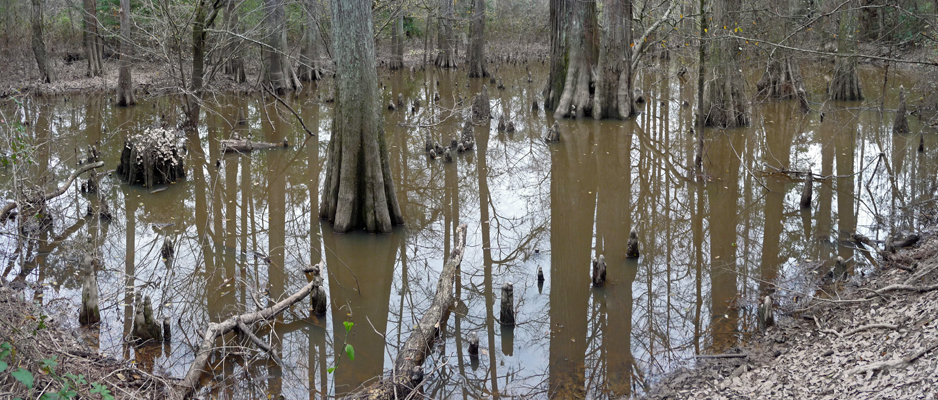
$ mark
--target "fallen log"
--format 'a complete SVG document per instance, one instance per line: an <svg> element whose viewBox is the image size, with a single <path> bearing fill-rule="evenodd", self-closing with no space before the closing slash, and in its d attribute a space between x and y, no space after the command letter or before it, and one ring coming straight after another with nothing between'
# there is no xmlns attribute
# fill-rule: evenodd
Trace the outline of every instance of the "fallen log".
<svg viewBox="0 0 938 400"><path fill-rule="evenodd" d="M197 352L194 360L185 376L178 386L178 394L183 398L191 398L199 387L200 378L205 371L205 367L215 346L216 339L238 328L239 322L247 327L255 323L271 319L289 307L305 298L315 286L317 282L313 280L291 296L267 308L253 312L230 317L219 323L209 323Z"/></svg>
<svg viewBox="0 0 938 400"><path fill-rule="evenodd" d="M282 142L275 143L261 142L254 142L248 139L241 139L235 138L233 139L226 139L221 141L222 151L226 153L229 152L250 152L256 150L284 147L284 148L289 146L288 142L285 138Z"/></svg>
<svg viewBox="0 0 938 400"><path fill-rule="evenodd" d="M86 172L95 168L104 167L104 162L102 161L84 165L75 171L67 178L65 183L60 187L53 191L48 193L42 198L42 202L45 202L63 194L67 191L68 188L77 177ZM0 223L5 222L12 211L17 207L16 201L9 203L0 210Z"/></svg>
<svg viewBox="0 0 938 400"><path fill-rule="evenodd" d="M423 365L448 317L455 300L453 296L455 275L459 269L463 255L466 241L466 223L458 226L453 250L443 268L433 302L405 343L403 347L398 353L391 377L383 379L358 392L348 395L346 399L389 400L410 398L411 394L419 387L424 378Z"/></svg>

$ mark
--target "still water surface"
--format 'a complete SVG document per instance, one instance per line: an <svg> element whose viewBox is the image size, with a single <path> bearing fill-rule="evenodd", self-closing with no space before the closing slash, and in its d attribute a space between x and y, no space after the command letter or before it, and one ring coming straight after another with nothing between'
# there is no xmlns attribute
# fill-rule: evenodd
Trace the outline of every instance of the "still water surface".
<svg viewBox="0 0 938 400"><path fill-rule="evenodd" d="M407 224L388 235L336 235L318 217L320 183L331 126L332 104L318 101L329 89L313 87L287 100L319 136L307 138L291 114L267 96L229 95L209 98L199 129L185 134L187 179L155 193L104 176L101 190L115 217L109 224L82 217L91 198L74 188L52 202L54 229L18 249L14 236L4 235L0 244L5 279L29 283L27 296L69 313L68 324L76 325L81 290L77 262L83 251L96 251L104 262L99 276L103 324L88 340L105 352L137 362L147 369L179 377L185 373L205 324L287 297L309 281L301 269L325 259L330 309L321 319L296 306L258 334L274 343L286 369L232 345L213 356L214 394L235 398L334 396L351 391L392 367L396 351L429 304L456 226L468 223L467 250L456 285L458 300L439 349L428 363L426 391L433 398L520 396L567 398L628 396L677 367L693 364L694 354L725 352L756 330L754 300L773 292L783 307L794 307L805 295L836 290L837 284L814 285L839 255L848 261L851 276L872 271L870 260L846 239L855 231L881 241L890 232L914 230L934 215L921 205L934 196L938 141L927 131L924 153L917 152L922 125L911 117L912 135L891 135L898 84L911 85L902 74L889 77L884 113L879 113L880 88L865 86L866 103L814 104L815 111L803 115L794 102L755 104L752 127L706 132L703 174L693 172L694 138L690 131L694 87L652 72L638 79L649 100L636 118L626 121L560 120L562 143L547 146L541 138L554 121L549 113L532 111L531 103L540 99L541 81L527 82L526 67L501 66L495 73L508 88L488 88L494 121L475 128L476 148L447 165L423 154L425 132L444 144L457 135L471 98L487 80L466 80L464 70L381 74L387 102L401 92L408 103L420 98L421 108L384 111L392 171ZM27 124L23 134L33 144L32 164L16 172L49 185L66 177L77 164L75 149L99 141L107 170L116 168L125 136L154 124L177 125L182 106L172 97L147 98L134 108L118 109L102 96L74 96L2 104L4 117ZM152 296L157 314L171 318L174 337L169 345L135 349L122 341L131 331L133 293ZM240 155L220 153L220 141L235 133L264 141L290 140L292 147ZM507 330L496 323L501 285L512 281L519 325ZM798 210L802 177L780 171L810 171L828 178L815 178L815 198L811 210ZM590 288L590 258L603 254L609 266L604 288ZM624 259L630 228L640 233L642 256L637 261ZM471 331L480 337L481 358L473 362L465 352ZM177 258L165 263L158 252L165 236L174 240ZM495 129L500 114L512 119L519 131L506 134ZM862 79L882 82L882 70L865 70ZM9 189L14 168L3 168L2 184ZM345 357L345 342L355 347L354 362ZM535 76L547 75L542 65L531 66ZM546 279L540 286L535 274L541 266ZM824 85L809 73L809 87ZM343 321L355 323L347 336Z"/></svg>

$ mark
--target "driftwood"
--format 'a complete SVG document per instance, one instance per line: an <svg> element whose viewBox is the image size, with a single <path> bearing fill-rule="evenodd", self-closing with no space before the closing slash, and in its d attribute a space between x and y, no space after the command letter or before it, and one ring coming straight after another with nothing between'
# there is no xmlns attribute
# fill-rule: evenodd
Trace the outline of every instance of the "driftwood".
<svg viewBox="0 0 938 400"><path fill-rule="evenodd" d="M194 360L185 376L178 386L179 395L184 398L191 398L199 386L200 378L204 372L207 363L215 346L216 339L238 328L239 322L247 328L252 324L273 318L290 306L302 300L309 294L316 284L315 279L294 294L270 307L253 312L230 317L219 323L209 323L197 352ZM253 335L252 331L243 333Z"/></svg>
<svg viewBox="0 0 938 400"><path fill-rule="evenodd" d="M441 327L445 324L455 300L453 296L455 277L461 263L466 243L466 223L458 226L453 250L443 268L433 302L405 343L403 348L398 352L391 378L384 379L358 392L349 395L345 399L355 399L386 400L411 398L412 394L422 382L424 375L422 366L440 333Z"/></svg>
<svg viewBox="0 0 938 400"><path fill-rule="evenodd" d="M41 199L43 203L65 193L74 180L83 173L93 169L104 166L104 162L96 162L91 164L86 164L72 173L66 180L64 184L53 191L46 194ZM0 210L0 223L6 221L10 214L17 206L16 202L9 203Z"/></svg>
<svg viewBox="0 0 938 400"><path fill-rule="evenodd" d="M235 137L237 138L221 140L221 144L223 152L250 152L256 150L284 147L285 148L289 146L289 142L285 139L281 142L276 143L260 142L254 142L248 139L242 139Z"/></svg>

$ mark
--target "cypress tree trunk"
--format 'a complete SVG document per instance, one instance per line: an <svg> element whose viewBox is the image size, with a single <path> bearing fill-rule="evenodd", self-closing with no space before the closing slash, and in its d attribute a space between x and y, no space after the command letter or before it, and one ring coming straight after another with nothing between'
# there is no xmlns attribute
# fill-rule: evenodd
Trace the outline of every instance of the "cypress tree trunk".
<svg viewBox="0 0 938 400"><path fill-rule="evenodd" d="M189 97L187 97L189 126L196 127L198 123L201 101L201 96L204 86L204 61L207 36L206 28L211 27L217 15L220 5L217 1L209 4L209 0L200 0L195 11L195 17L192 24L192 74Z"/></svg>
<svg viewBox="0 0 938 400"><path fill-rule="evenodd" d="M265 23L267 31L267 45L263 50L266 71L265 80L272 90L279 95L283 94L286 86L283 73L283 59L280 44L280 26L283 19L283 15L284 11L280 0L265 0Z"/></svg>
<svg viewBox="0 0 938 400"><path fill-rule="evenodd" d="M371 4L370 0L348 0L332 3L333 39L336 66L335 91L335 111L333 125L333 134L328 147L326 173L319 216L333 223L333 230L340 233L364 227L370 232L390 232L393 225L404 224L394 189L390 168L388 151L380 111L380 96L375 62Z"/></svg>
<svg viewBox="0 0 938 400"><path fill-rule="evenodd" d="M236 83L242 83L246 81L246 75L243 60L240 54L241 39L234 39L229 43L227 52L228 60L224 67L224 72L229 75L233 76ZM234 33L238 33L239 17L235 8L236 4L236 0L227 0L226 7L224 16L226 29Z"/></svg>
<svg viewBox="0 0 938 400"><path fill-rule="evenodd" d="M548 79L544 91L544 110L549 111L554 110L563 90L566 76L566 72L568 63L566 57L565 35L567 27L567 0L550 0L550 67Z"/></svg>
<svg viewBox="0 0 938 400"><path fill-rule="evenodd" d="M807 109L807 97L799 67L791 52L785 49L777 48L772 50L765 70L757 85L756 98L761 101L767 99L800 99L803 109ZM790 32L791 24L787 22L792 18L783 18L783 22L777 25L773 32L777 41L783 40ZM791 0L785 0L780 8L786 13L791 14L792 10Z"/></svg>
<svg viewBox="0 0 938 400"><path fill-rule="evenodd" d="M103 69L102 54L102 46L98 31L99 31L96 10L96 0L84 0L83 3L84 12L83 16L84 26L84 38L83 43L84 43L88 69L87 75L90 77L95 77L101 74Z"/></svg>
<svg viewBox="0 0 938 400"><path fill-rule="evenodd" d="M392 23L391 42L392 52L389 67L392 70L403 68L403 40L402 36L403 30L403 16L401 10L401 14L394 17L394 21Z"/></svg>
<svg viewBox="0 0 938 400"><path fill-rule="evenodd" d="M131 40L130 0L120 0L121 8L120 36L121 36L120 62L117 93L117 100L116 104L120 107L134 105L136 102L133 90L130 66Z"/></svg>
<svg viewBox="0 0 938 400"><path fill-rule="evenodd" d="M453 36L452 27L454 20L454 5L452 0L440 0L440 15L438 21L438 40L439 52L437 55L436 66L443 68L456 68L455 49L455 39Z"/></svg>
<svg viewBox="0 0 938 400"><path fill-rule="evenodd" d="M745 89L746 83L739 66L739 51L740 45L737 40L724 36L731 32L738 26L734 17L741 8L740 0L716 0L713 4L713 20L717 22L711 32L714 36L711 46L709 70L714 74L706 82L704 90L703 110L704 125L724 128L749 125L750 120L749 104L745 96Z"/></svg>
<svg viewBox="0 0 938 400"><path fill-rule="evenodd" d="M835 60L833 76L828 91L831 100L838 101L854 101L863 100L861 88L857 73L856 45L857 35L857 12L858 0L853 0L841 11L838 36L838 55Z"/></svg>
<svg viewBox="0 0 938 400"><path fill-rule="evenodd" d="M322 70L320 58L321 49L320 44L321 39L318 22L321 14L321 8L318 0L307 0L305 3L307 14L307 23L304 28L305 38L305 42L301 58L301 63L298 69L299 80L308 82L315 81L322 79Z"/></svg>
<svg viewBox="0 0 938 400"><path fill-rule="evenodd" d="M601 34L601 43L599 53L599 73L595 91L595 100L593 106L593 117L597 119L610 118L626 119L634 113L632 98L631 71L631 45L632 40L631 29L632 7L631 0L607 0L604 6L604 22Z"/></svg>
<svg viewBox="0 0 938 400"><path fill-rule="evenodd" d="M574 1L569 5L571 17L569 33L571 39L568 43L568 64L562 93L555 109L555 118L578 117L592 114L592 100L590 92L590 86L592 82L592 68L596 65L597 57L596 10L595 0L585 0L583 1Z"/></svg>
<svg viewBox="0 0 938 400"><path fill-rule="evenodd" d="M38 67L45 83L51 83L54 79L54 73L52 69L52 63L47 54L45 44L43 38L43 27L42 4L41 0L31 0L32 10L31 18L32 38L31 42L34 55L37 61Z"/></svg>
<svg viewBox="0 0 938 400"><path fill-rule="evenodd" d="M485 66L484 47L484 19L485 5L484 0L473 0L473 12L472 16L470 45L467 52L468 74L469 78L478 77L483 77L490 76Z"/></svg>

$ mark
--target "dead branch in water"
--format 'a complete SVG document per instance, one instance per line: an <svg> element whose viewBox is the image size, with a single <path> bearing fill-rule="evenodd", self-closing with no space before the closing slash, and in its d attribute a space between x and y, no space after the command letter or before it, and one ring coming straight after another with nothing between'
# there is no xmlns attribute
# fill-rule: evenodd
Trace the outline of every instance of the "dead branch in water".
<svg viewBox="0 0 938 400"><path fill-rule="evenodd" d="M271 91L266 85L261 85L267 93L273 96L276 100L287 108L295 117L300 123L305 132L306 132L311 136L318 136L308 129L303 119L294 109L278 96Z"/></svg>
<svg viewBox="0 0 938 400"><path fill-rule="evenodd" d="M460 266L465 247L467 225L463 224L458 227L455 238L454 248L443 268L433 302L405 343L403 348L398 353L390 379L384 379L358 392L348 395L346 399L390 400L410 398L411 393L420 385L424 378L423 365L439 334L441 327L448 318L451 308L455 301L453 296L455 276Z"/></svg>
<svg viewBox="0 0 938 400"><path fill-rule="evenodd" d="M52 199L65 193L74 180L83 173L95 168L104 167L104 162L102 161L97 162L85 165L73 172L66 180L65 184L44 196L42 200L44 202ZM0 210L0 222L5 221L10 212L14 210L18 204L14 201L9 203Z"/></svg>
<svg viewBox="0 0 938 400"><path fill-rule="evenodd" d="M216 339L238 328L239 323L248 328L251 324L271 319L289 307L305 298L318 282L313 280L294 294L270 307L253 312L231 317L219 323L210 323L203 336L203 340L196 352L196 356L187 373L179 385L179 394L184 398L191 398L199 387L200 378L215 346ZM245 331L244 334L253 335L253 332ZM258 339L255 343L259 342L264 343Z"/></svg>

